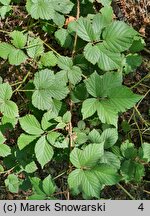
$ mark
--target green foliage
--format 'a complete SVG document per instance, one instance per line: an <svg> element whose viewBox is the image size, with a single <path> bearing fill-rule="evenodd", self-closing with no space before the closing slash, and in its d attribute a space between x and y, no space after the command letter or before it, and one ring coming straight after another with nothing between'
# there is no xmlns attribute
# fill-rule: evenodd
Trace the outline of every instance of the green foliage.
<svg viewBox="0 0 150 216"><path fill-rule="evenodd" d="M10 174L9 176L8 174L7 180L6 178L5 183L6 187L8 187L9 191L12 193L17 193L19 189L19 181L16 175L12 174Z"/></svg>
<svg viewBox="0 0 150 216"><path fill-rule="evenodd" d="M69 191L71 196L82 195L84 199L101 198L101 192L105 186L114 185L121 181L139 183L145 174L145 166L150 160L150 144L145 142L138 146L132 143L132 139L125 141L121 134L125 133L130 138L128 133L134 123L130 125L122 114L133 107L143 97L132 92L132 88L125 86L124 75L134 71L142 64L142 59L138 52L144 49L145 42L135 30L124 22L113 20L113 10L111 6L111 0L96 0L103 6L98 13L94 14L93 6L94 0L80 1L81 16L75 20L76 1L64 0L27 0L25 7L29 19L28 26L20 25L10 32L0 31L6 35L0 43L0 57L2 61L2 76L5 71L5 66L13 69L13 77L15 72L19 73L23 76L22 81L18 80L13 83L5 82L0 76L0 156L3 161L0 167L0 174L5 173L5 185L11 193L17 193L21 190L32 190L32 194L28 195L28 199L57 199L64 190ZM0 0L1 5L0 16L3 20L10 10L14 11L11 0ZM74 18L69 24L65 22L66 18ZM24 179L20 180L20 176L23 172ZM123 118L123 122L120 129L120 123ZM61 188L60 182L63 182L63 188ZM57 178L58 185L54 184Z"/></svg>
<svg viewBox="0 0 150 216"><path fill-rule="evenodd" d="M91 116L97 111L98 116L102 123L113 124L111 125L117 126L117 124L118 112L122 112L132 107L141 97L141 96L134 94L133 93L130 89L126 87L121 84L120 74L116 72L108 72L103 75L104 76L99 76L95 71L85 82L88 93L94 97L86 100L83 103L82 109L83 119L87 118ZM113 83L114 77L116 77L116 79L114 83ZM109 88L105 88L108 84Z"/></svg>
<svg viewBox="0 0 150 216"><path fill-rule="evenodd" d="M11 0L0 0L0 4L1 2L2 6L0 6L0 17L3 19L5 19L6 14L10 11L11 11L12 7L10 5Z"/></svg>

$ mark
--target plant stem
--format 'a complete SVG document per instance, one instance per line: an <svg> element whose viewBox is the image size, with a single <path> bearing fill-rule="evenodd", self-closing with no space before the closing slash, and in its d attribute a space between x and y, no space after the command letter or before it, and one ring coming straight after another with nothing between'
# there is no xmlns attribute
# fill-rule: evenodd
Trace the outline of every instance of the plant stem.
<svg viewBox="0 0 150 216"><path fill-rule="evenodd" d="M72 117L71 120L69 123L69 127L68 131L70 139L69 146L69 155L71 151L72 151L73 145L73 130L72 121ZM73 48L72 54L72 58L73 58L76 50L77 40L77 34L76 32L75 36ZM76 19L80 18L79 17L80 11L80 2L81 1L77 0L77 12ZM69 102L71 115L72 116L73 105L73 101L71 99L71 97ZM72 165L69 159L68 163L69 161L68 167L69 165L69 172L73 171L72 170ZM68 190L67 196L67 200L70 200L70 191ZM69 87L71 93L72 85L69 81Z"/></svg>
<svg viewBox="0 0 150 216"><path fill-rule="evenodd" d="M145 80L145 79L150 78L150 73L145 76L134 85L131 87L130 88L132 89L139 85L139 84Z"/></svg>
<svg viewBox="0 0 150 216"><path fill-rule="evenodd" d="M142 136L141 131L138 124L136 120L135 114L134 112L133 118L139 132L140 139L141 145L143 143L143 139Z"/></svg>
<svg viewBox="0 0 150 216"><path fill-rule="evenodd" d="M24 78L22 82L13 92L13 93L19 91L29 91L27 90L18 90L20 89L22 85L26 80L30 74L30 72L28 72Z"/></svg>
<svg viewBox="0 0 150 216"><path fill-rule="evenodd" d="M60 177L66 173L66 171L63 172L57 176L52 179L55 180Z"/></svg>
<svg viewBox="0 0 150 216"><path fill-rule="evenodd" d="M144 51L148 53L149 54L150 54L150 50L146 48L144 48Z"/></svg>
<svg viewBox="0 0 150 216"><path fill-rule="evenodd" d="M72 58L73 58L76 51L77 40L78 36L76 31L75 38L73 48L72 54ZM77 0L77 11L76 20L78 20L80 15L80 2L81 1Z"/></svg>
<svg viewBox="0 0 150 216"><path fill-rule="evenodd" d="M2 33L10 34L10 32L4 30L0 30L1 34Z"/></svg>
<svg viewBox="0 0 150 216"><path fill-rule="evenodd" d="M135 105L134 108L137 113L141 119L142 123L143 123L147 126L150 125L142 116L137 107Z"/></svg>
<svg viewBox="0 0 150 216"><path fill-rule="evenodd" d="M132 200L135 200L135 198L125 189L122 185L118 183L117 185L129 196Z"/></svg>
<svg viewBox="0 0 150 216"><path fill-rule="evenodd" d="M144 190L142 191L150 195L150 191Z"/></svg>
<svg viewBox="0 0 150 216"><path fill-rule="evenodd" d="M58 56L61 56L57 51L44 41L42 40L45 45L46 46L51 50Z"/></svg>

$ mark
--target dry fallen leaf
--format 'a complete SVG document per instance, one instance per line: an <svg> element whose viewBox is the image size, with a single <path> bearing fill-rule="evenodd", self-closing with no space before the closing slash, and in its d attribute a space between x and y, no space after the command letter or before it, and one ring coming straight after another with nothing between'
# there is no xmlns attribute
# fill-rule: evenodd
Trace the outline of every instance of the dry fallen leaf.
<svg viewBox="0 0 150 216"><path fill-rule="evenodd" d="M75 17L71 16L70 16L66 19L65 24L66 28L67 27L69 23L75 21L77 19Z"/></svg>

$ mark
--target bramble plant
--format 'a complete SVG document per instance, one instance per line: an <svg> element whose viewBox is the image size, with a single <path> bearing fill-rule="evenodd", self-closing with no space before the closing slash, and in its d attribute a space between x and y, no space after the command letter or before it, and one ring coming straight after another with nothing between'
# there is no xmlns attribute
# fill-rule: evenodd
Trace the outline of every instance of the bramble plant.
<svg viewBox="0 0 150 216"><path fill-rule="evenodd" d="M32 194L27 199L56 199L59 186L57 180L62 178L69 197L74 197L81 194L84 199L99 198L104 187L118 184L120 181L129 182L140 182L144 175L146 165L150 160L150 144L141 142L141 147L136 148L131 140L122 141L119 137L118 120L119 115L131 108L142 99L142 95L135 94L131 89L123 84L123 77L140 66L142 59L138 52L144 48L145 42L138 32L122 21L116 21L113 17L113 11L111 5L111 0L107 1L98 0L103 6L98 13L94 13L92 6L93 0L85 1L91 9L91 14L84 9L85 5L84 1L56 0L27 0L25 8L31 23L26 29L23 25L10 32L0 31L7 35L7 41L0 41L0 56L5 62L17 68L27 64L30 69L26 71L26 75L22 81L17 83L12 83L0 81L0 110L1 114L0 135L0 155L2 162L0 166L0 174L7 173L4 184L11 193L16 193L20 190L27 190L32 187ZM0 15L2 20L13 13L14 1L8 0L1 0ZM38 29L32 31L37 22L42 36L46 33L58 47L57 51L37 33ZM7 130L17 134L16 143L11 146L6 135ZM65 25L65 18L74 15L77 7L77 17L71 22ZM16 99L16 94L21 94L25 105L21 106ZM64 164L62 171L54 171L54 164ZM24 177L20 178L21 173Z"/></svg>

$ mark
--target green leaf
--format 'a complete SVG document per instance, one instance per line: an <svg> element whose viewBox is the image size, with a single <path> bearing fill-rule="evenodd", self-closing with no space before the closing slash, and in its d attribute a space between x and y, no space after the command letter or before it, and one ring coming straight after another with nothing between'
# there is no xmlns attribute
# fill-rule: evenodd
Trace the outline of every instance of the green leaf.
<svg viewBox="0 0 150 216"><path fill-rule="evenodd" d="M99 13L96 14L93 19L92 25L94 33L97 35L97 40L100 40L101 33L104 27L105 27L109 24L111 23L113 16L113 11L111 6L108 6L104 7L100 10L101 14Z"/></svg>
<svg viewBox="0 0 150 216"><path fill-rule="evenodd" d="M58 42L61 46L61 47L70 48L72 45L72 40L71 36L68 31L67 29L62 29L64 28L60 29L56 31L55 32L55 37Z"/></svg>
<svg viewBox="0 0 150 216"><path fill-rule="evenodd" d="M5 144L0 144L0 155L1 157L5 157L11 154L11 150L10 147Z"/></svg>
<svg viewBox="0 0 150 216"><path fill-rule="evenodd" d="M98 61L100 57L99 50L97 46L92 44L93 43L89 43L85 46L84 51L84 55L87 60L93 64L96 64Z"/></svg>
<svg viewBox="0 0 150 216"><path fill-rule="evenodd" d="M116 21L112 23L104 30L103 35L104 42L103 43L104 47L109 50L115 52L122 52L128 49L131 45L133 41L134 37L137 33L133 28L129 26L125 23L121 21Z"/></svg>
<svg viewBox="0 0 150 216"><path fill-rule="evenodd" d="M32 18L36 19L40 19L38 18L49 20L54 18L56 11L66 14L70 12L74 4L69 0L62 0L64 1L58 0L44 0L46 1L41 0L37 0L35 1L31 0L27 0L26 7L27 10L30 15L31 13Z"/></svg>
<svg viewBox="0 0 150 216"><path fill-rule="evenodd" d="M82 73L81 69L77 66L74 66L67 71L68 75L68 78L73 85L75 85L79 82L81 81L81 77Z"/></svg>
<svg viewBox="0 0 150 216"><path fill-rule="evenodd" d="M139 95L134 94L130 89L125 86L121 86L121 87L112 88L109 93L108 96L110 98L109 100L112 106L114 106L114 108L119 112L123 112L127 110L125 109L129 109L133 107L141 98L141 96Z"/></svg>
<svg viewBox="0 0 150 216"><path fill-rule="evenodd" d="M144 165L139 163L134 163L136 164L135 169L135 181L137 182L139 182L143 179L141 178L145 176L145 172Z"/></svg>
<svg viewBox="0 0 150 216"><path fill-rule="evenodd" d="M53 194L54 193L56 189L52 180L51 175L48 175L43 181L43 189L46 195L48 195L48 196Z"/></svg>
<svg viewBox="0 0 150 216"><path fill-rule="evenodd" d="M0 173L4 172L4 169L2 165L0 165Z"/></svg>
<svg viewBox="0 0 150 216"><path fill-rule="evenodd" d="M104 148L107 149L111 147L115 144L118 139L118 134L116 129L109 128L105 130L104 130L100 137L100 142L104 142Z"/></svg>
<svg viewBox="0 0 150 216"><path fill-rule="evenodd" d="M73 193L77 195L80 191L81 192L90 198L90 197L94 197L99 198L100 196L101 185L100 184L98 178L89 171L85 171L78 169L75 170L69 174L68 179L68 183L70 188L73 192Z"/></svg>
<svg viewBox="0 0 150 216"><path fill-rule="evenodd" d="M11 118L18 117L19 115L18 111L18 107L17 107L16 103L15 103L12 101L8 100L6 101L2 104L0 106L0 110L4 116Z"/></svg>
<svg viewBox="0 0 150 216"><path fill-rule="evenodd" d="M52 112L54 112L57 116L62 106L62 102L58 100L54 99L53 100L51 104L51 106Z"/></svg>
<svg viewBox="0 0 150 216"><path fill-rule="evenodd" d="M120 148L122 155L128 159L131 159L136 157L137 155L137 150L134 145L135 144L131 143L127 140L125 142L121 144Z"/></svg>
<svg viewBox="0 0 150 216"><path fill-rule="evenodd" d="M55 13L53 18L53 22L60 28L63 27L65 22L65 18L64 15L60 14L56 12Z"/></svg>
<svg viewBox="0 0 150 216"><path fill-rule="evenodd" d="M19 49L17 49L9 44L4 42L2 43L0 43L0 57L4 59L7 59L8 58L10 64L15 65L19 65L24 62L26 61L27 57L23 51Z"/></svg>
<svg viewBox="0 0 150 216"><path fill-rule="evenodd" d="M73 66L73 63L71 58L62 56L58 58L58 66L62 69L64 70L60 72L60 74L62 73L66 73L68 78L73 85L74 83L74 85L81 81L81 77L82 73L81 69L77 66Z"/></svg>
<svg viewBox="0 0 150 216"><path fill-rule="evenodd" d="M105 71L113 70L115 69L119 69L122 65L122 59L123 61L121 54L120 55L119 51L115 53L116 52L112 52L111 48L109 51L104 45L105 44L97 44L97 46L99 50L99 59L98 64L99 68Z"/></svg>
<svg viewBox="0 0 150 216"><path fill-rule="evenodd" d="M83 120L79 120L81 121L78 121L77 125L80 130L84 130L86 126L85 122Z"/></svg>
<svg viewBox="0 0 150 216"><path fill-rule="evenodd" d="M124 68L125 73L127 74L133 71L139 66L141 65L142 61L142 57L140 55L136 54L128 54L125 59Z"/></svg>
<svg viewBox="0 0 150 216"><path fill-rule="evenodd" d="M48 90L44 89L40 90L39 88L39 90L35 90L32 96L32 104L37 108L41 110L52 110L53 102L53 101L50 94L49 94Z"/></svg>
<svg viewBox="0 0 150 216"><path fill-rule="evenodd" d="M69 139L70 138L66 137L60 133L59 132L51 131L50 131L47 136L47 139L50 144L57 148L61 148L65 149L63 148L68 148L69 143Z"/></svg>
<svg viewBox="0 0 150 216"><path fill-rule="evenodd" d="M8 57L9 61L10 64L15 65L20 65L20 64L25 62L27 58L26 54L21 50L19 49L15 49L15 48L11 50Z"/></svg>
<svg viewBox="0 0 150 216"><path fill-rule="evenodd" d="M70 156L70 160L73 165L78 168L81 168L83 163L84 163L83 152L83 151L78 148L74 148L71 152Z"/></svg>
<svg viewBox="0 0 150 216"><path fill-rule="evenodd" d="M40 62L41 62L43 66L48 67L52 67L56 65L57 63L57 58L52 51L51 51L44 53L41 57Z"/></svg>
<svg viewBox="0 0 150 216"><path fill-rule="evenodd" d="M42 40L38 37L36 38L30 38L29 41L27 49L27 54L30 55L28 56L32 58L36 58L38 57L44 53L44 49Z"/></svg>
<svg viewBox="0 0 150 216"><path fill-rule="evenodd" d="M0 44L0 57L4 59L7 59L9 54L14 47L11 45L7 43L3 42L1 43Z"/></svg>
<svg viewBox="0 0 150 216"><path fill-rule="evenodd" d="M118 117L117 111L112 107L111 108L111 104L107 101L100 101L100 102L96 104L96 107L98 116L102 123L105 123L113 125L116 127L117 127Z"/></svg>
<svg viewBox="0 0 150 216"><path fill-rule="evenodd" d="M89 140L93 143L101 143L101 137L99 132L95 129L93 129L88 135Z"/></svg>
<svg viewBox="0 0 150 216"><path fill-rule="evenodd" d="M58 117L57 116L55 113L50 110L45 113L44 114L42 118L41 125L43 130L46 130L53 125L57 123L54 122L54 118Z"/></svg>
<svg viewBox="0 0 150 216"><path fill-rule="evenodd" d="M1 3L4 5L9 5L11 1L12 0L0 0L0 4Z"/></svg>
<svg viewBox="0 0 150 216"><path fill-rule="evenodd" d="M102 94L102 88L103 86L101 84L102 80L101 82L102 77L101 77L96 73L98 72L94 72L85 82L88 93L94 97L100 97Z"/></svg>
<svg viewBox="0 0 150 216"><path fill-rule="evenodd" d="M6 124L11 124L14 129L15 127L18 122L18 118L16 117L10 118L6 116L3 116L1 120L1 121L3 125ZM10 125L10 127L11 127L11 126Z"/></svg>
<svg viewBox="0 0 150 216"><path fill-rule="evenodd" d="M69 0L62 0L64 1L60 0L51 0L51 6L53 6L55 10L61 13L66 14L70 13L70 12L72 9L74 4Z"/></svg>
<svg viewBox="0 0 150 216"><path fill-rule="evenodd" d="M10 99L12 95L12 90L11 86L7 83L2 83L4 84L0 84L0 93L1 91L0 98L0 104L4 102L2 101L10 100Z"/></svg>
<svg viewBox="0 0 150 216"><path fill-rule="evenodd" d="M18 146L20 150L21 150L31 143L39 137L38 135L28 135L23 133L18 137L17 144Z"/></svg>
<svg viewBox="0 0 150 216"><path fill-rule="evenodd" d="M53 7L52 6L51 1L47 0L43 1L44 0L34 0L36 1L31 0L27 0L26 4L26 8L29 14L31 14L32 18L36 19L40 19L39 18L48 20L53 18L54 16L54 12L55 12Z"/></svg>
<svg viewBox="0 0 150 216"><path fill-rule="evenodd" d="M112 166L105 164L101 164L92 169L92 172L96 175L99 180L101 184L108 185L114 185L119 182L120 178L121 177L117 174L116 169L115 170Z"/></svg>
<svg viewBox="0 0 150 216"><path fill-rule="evenodd" d="M19 113L18 115L18 108L16 104L12 101L10 101L10 99L12 95L12 90L11 86L7 83L2 83L4 84L0 84L0 93L1 91L0 98L0 110L4 116L6 116L10 118L18 117Z"/></svg>
<svg viewBox="0 0 150 216"><path fill-rule="evenodd" d="M19 182L17 176L13 174L9 174L6 180L5 181L6 188L7 186L9 190L11 193L18 193L19 187Z"/></svg>
<svg viewBox="0 0 150 216"><path fill-rule="evenodd" d="M100 163L107 164L110 166L111 166L117 170L119 170L120 166L120 161L118 157L114 154L111 152L105 151L103 156L101 157L100 162Z"/></svg>
<svg viewBox="0 0 150 216"><path fill-rule="evenodd" d="M88 93L86 89L85 83L81 83L77 85L76 85L74 89L73 90L72 95L71 93L71 98L73 101L76 100L80 101L81 100L82 101L86 99L87 99L88 95Z"/></svg>
<svg viewBox="0 0 150 216"><path fill-rule="evenodd" d="M94 40L95 38L95 37L92 27L90 20L89 20L86 18L80 17L77 22L77 33L80 38L88 42L90 42Z"/></svg>
<svg viewBox="0 0 150 216"><path fill-rule="evenodd" d="M116 87L121 86L122 81L122 77L121 73L115 72L106 72L104 75L100 76L96 73L98 72L94 72L85 82L87 90L93 97L107 97L110 89L110 92L112 88Z"/></svg>
<svg viewBox="0 0 150 216"><path fill-rule="evenodd" d="M5 19L5 16L7 13L8 12L13 9L12 8L10 5L3 5L5 6L1 6L0 9L0 17L3 19Z"/></svg>
<svg viewBox="0 0 150 216"><path fill-rule="evenodd" d="M94 167L97 163L99 159L100 159L104 152L104 143L100 143L98 144L90 144L87 146L86 146L84 150L79 150L81 149L75 148L73 149L70 155L70 160L73 164L75 167L80 168L88 169Z"/></svg>
<svg viewBox="0 0 150 216"><path fill-rule="evenodd" d="M29 134L34 135L41 135L43 133L43 129L42 131L40 124L37 119L36 119L34 115L28 114L25 116L20 118L19 121L21 126L23 130Z"/></svg>
<svg viewBox="0 0 150 216"><path fill-rule="evenodd" d="M42 167L43 168L45 164L46 164L52 159L53 155L54 154L53 149L49 144L46 139L45 135L44 135L40 137L35 146L35 154L38 161Z"/></svg>
<svg viewBox="0 0 150 216"><path fill-rule="evenodd" d="M57 75L54 75L53 71L46 69L41 71L40 71L35 74L34 83L34 84L36 88L32 96L32 101L33 105L39 109L43 110L47 110L52 109L53 105L53 101L52 98L59 100L61 100L65 98L67 96L68 92L68 88L66 87L66 83L64 83L61 79L60 81L58 77L57 79ZM56 85L56 83L59 83L59 85Z"/></svg>
<svg viewBox="0 0 150 216"><path fill-rule="evenodd" d="M143 50L146 45L146 44L143 38L138 36L136 36L135 35L134 40L130 48L130 51L134 53L136 52L140 52L139 51Z"/></svg>
<svg viewBox="0 0 150 216"><path fill-rule="evenodd" d="M1 131L0 132L0 144L4 143L6 140Z"/></svg>
<svg viewBox="0 0 150 216"><path fill-rule="evenodd" d="M42 180L37 177L30 177L30 180L34 190L38 195L45 196L45 194L43 190L42 184Z"/></svg>
<svg viewBox="0 0 150 216"><path fill-rule="evenodd" d="M98 0L96 1L100 3L104 6L106 6L111 4L112 0Z"/></svg>
<svg viewBox="0 0 150 216"><path fill-rule="evenodd" d="M81 110L83 117L83 119L87 118L93 115L96 111L97 103L97 99L93 98L88 98L90 99L85 100L82 105L82 110Z"/></svg>
<svg viewBox="0 0 150 216"><path fill-rule="evenodd" d="M145 143L142 144L143 153L143 157L145 160L146 158L149 163L150 159L150 144L145 142Z"/></svg>
<svg viewBox="0 0 150 216"><path fill-rule="evenodd" d="M135 168L133 161L129 160L125 160L122 164L121 169L121 174L123 175L123 179L127 182L133 179L134 178Z"/></svg>
<svg viewBox="0 0 150 216"><path fill-rule="evenodd" d="M106 72L102 77L102 81L100 85L102 86L101 97L105 97L109 95L108 94L111 90L113 88L118 87L122 85L122 74L119 72Z"/></svg>
<svg viewBox="0 0 150 216"><path fill-rule="evenodd" d="M22 32L14 30L14 31L10 33L10 35L12 39L11 41L13 45L17 48L23 49L22 48L26 45L27 39L27 35L22 33Z"/></svg>
<svg viewBox="0 0 150 216"><path fill-rule="evenodd" d="M31 162L25 166L24 171L28 173L32 173L36 171L38 169L35 162L33 161Z"/></svg>
<svg viewBox="0 0 150 216"><path fill-rule="evenodd" d="M98 178L96 177L98 176L93 175L93 173L89 171L85 171L84 173L83 171L82 187L83 193L89 197L94 197L98 198L100 197L101 185L99 182Z"/></svg>
<svg viewBox="0 0 150 216"><path fill-rule="evenodd" d="M68 69L72 68L73 64L73 62L71 58L63 56L59 56L58 59L58 67L64 70L70 70Z"/></svg>
<svg viewBox="0 0 150 216"><path fill-rule="evenodd" d="M63 119L62 119L64 123L69 123L71 120L71 113L72 112L68 111L63 115Z"/></svg>
<svg viewBox="0 0 150 216"><path fill-rule="evenodd" d="M82 183L83 175L83 170L79 169L76 169L70 173L68 177L68 181L69 187L71 190L73 194L74 195L78 195L80 192Z"/></svg>
<svg viewBox="0 0 150 216"><path fill-rule="evenodd" d="M86 134L83 132L77 132L75 133L76 137L75 142L78 146L79 145L86 143L87 139L88 139Z"/></svg>
<svg viewBox="0 0 150 216"><path fill-rule="evenodd" d="M32 194L34 195L29 196L27 200L45 200L46 199L46 195Z"/></svg>

